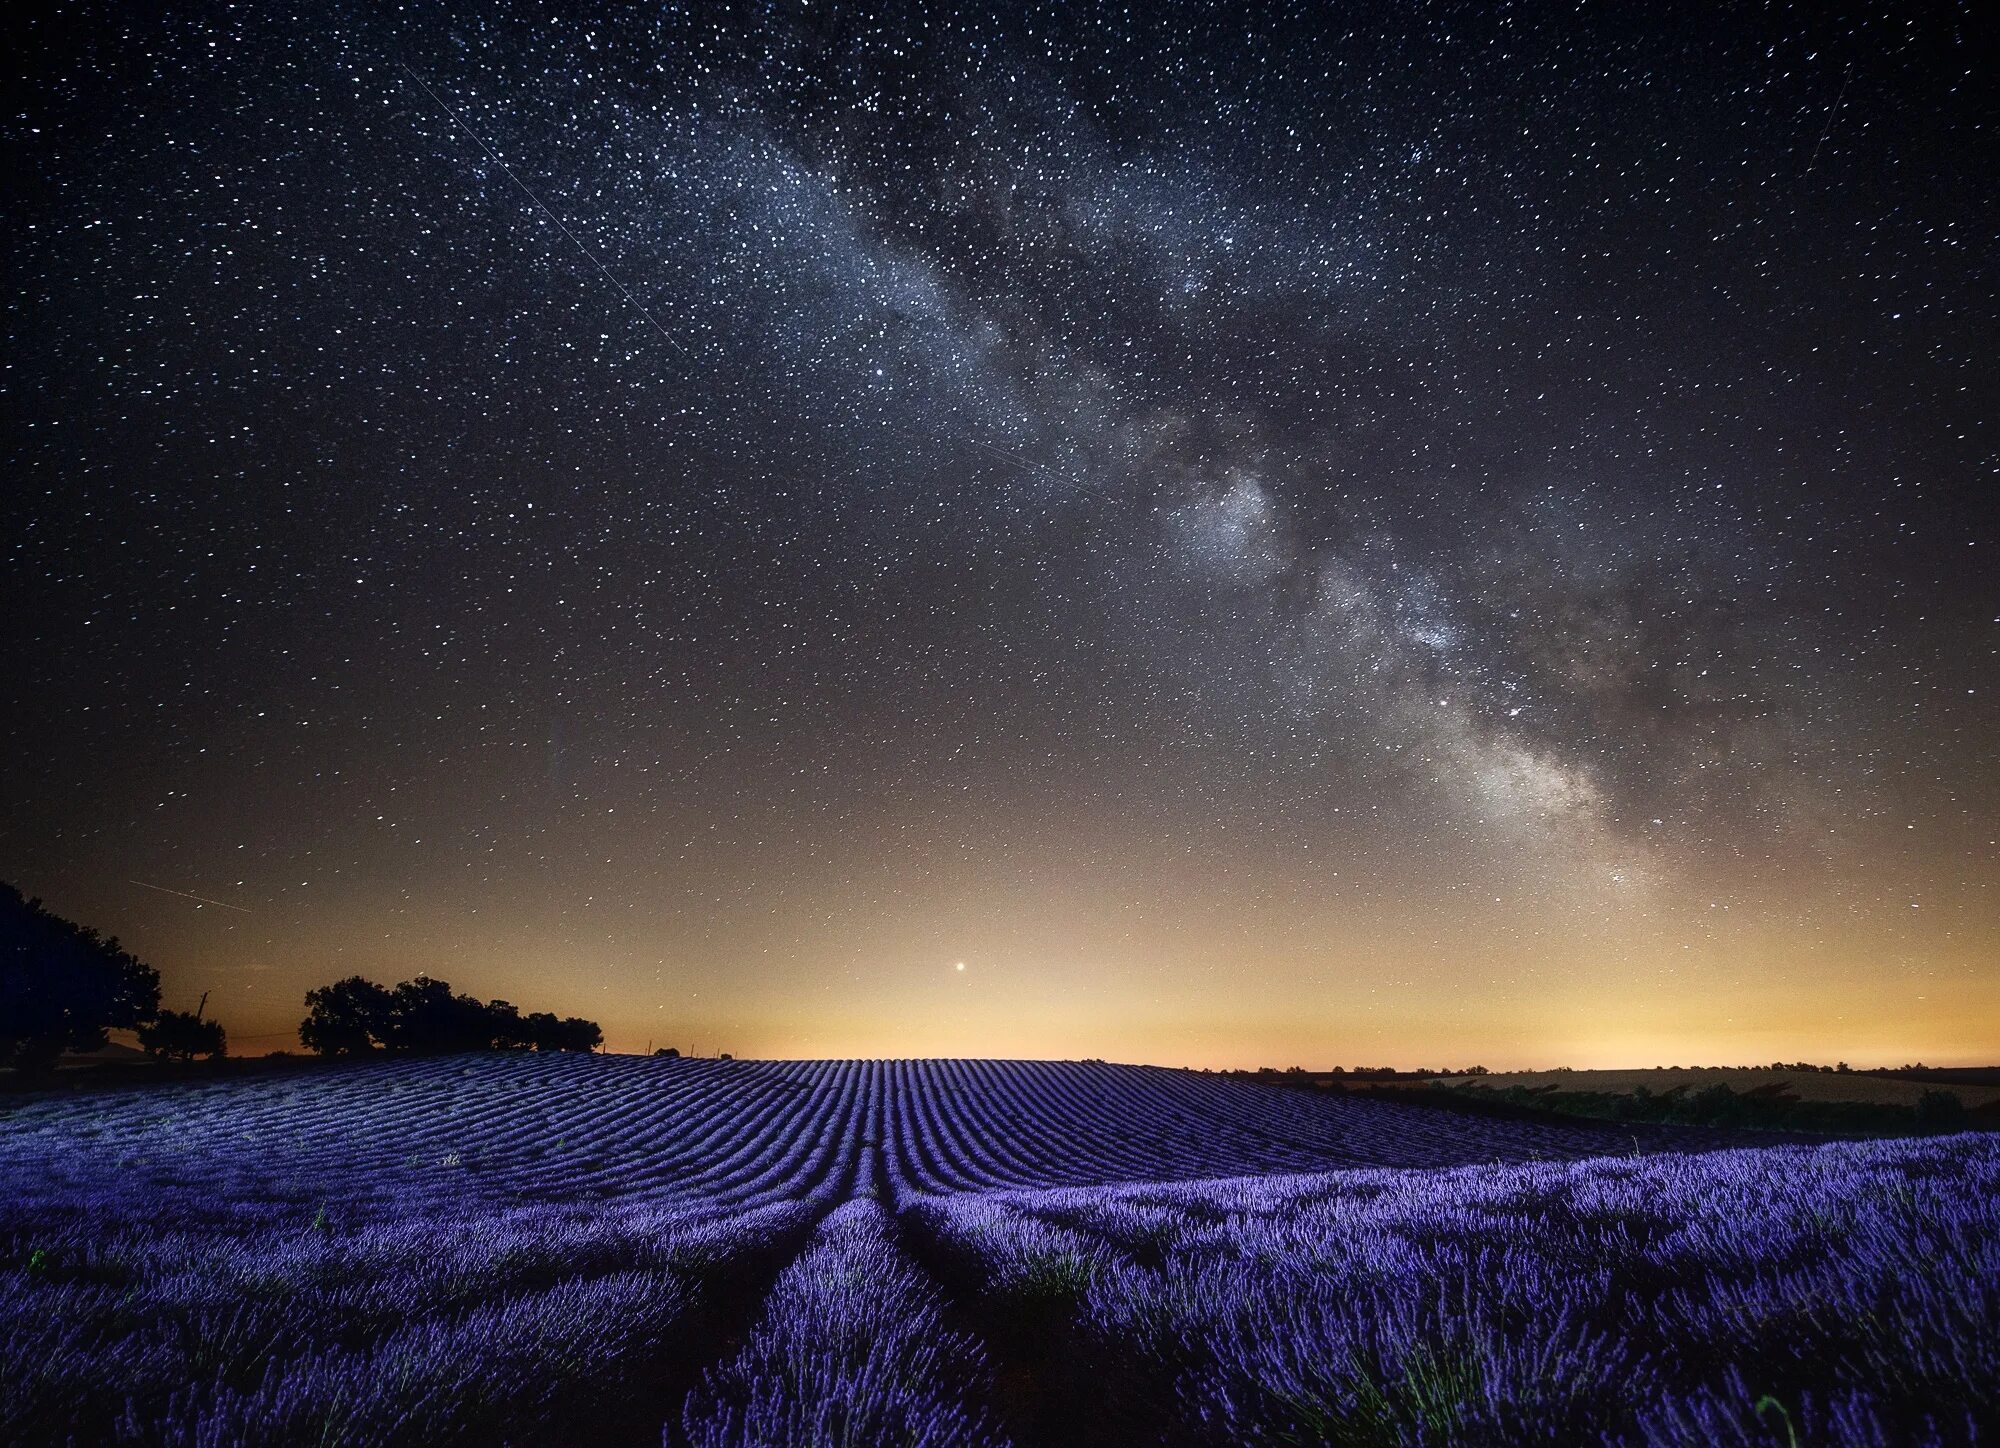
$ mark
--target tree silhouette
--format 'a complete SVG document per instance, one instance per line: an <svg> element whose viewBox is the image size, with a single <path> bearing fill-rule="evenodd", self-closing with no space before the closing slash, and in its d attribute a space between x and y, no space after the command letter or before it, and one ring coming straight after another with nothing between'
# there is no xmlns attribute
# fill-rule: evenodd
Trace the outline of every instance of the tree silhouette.
<svg viewBox="0 0 2000 1448"><path fill-rule="evenodd" d="M308 992L305 999L308 1012L298 1031L303 1046L325 1056L364 1054L386 1045L391 994L379 985L357 975Z"/></svg>
<svg viewBox="0 0 2000 1448"><path fill-rule="evenodd" d="M300 1027L300 1040L309 1049L328 1056L386 1051L402 1054L435 1054L484 1050L591 1051L603 1042L597 1023L577 1017L559 1018L548 1012L522 1013L507 1000L482 1001L468 994L454 993L448 983L421 975L390 990L357 975L307 993L307 1015Z"/></svg>
<svg viewBox="0 0 2000 1448"><path fill-rule="evenodd" d="M189 1060L199 1055L218 1059L226 1054L226 1034L220 1022L189 1012L162 1010L154 1020L137 1028L140 1044L148 1053L169 1060Z"/></svg>
<svg viewBox="0 0 2000 1448"><path fill-rule="evenodd" d="M571 1050L591 1050L601 1043L601 1033L595 1023L579 1018L558 1018L549 1012L533 1012L523 1016L508 1002L495 1000L487 1007L494 1014L495 1044L502 1049L546 1051Z"/></svg>
<svg viewBox="0 0 2000 1448"><path fill-rule="evenodd" d="M10 885L0 884L0 1064L31 1070L47 1070L63 1052L93 1050L106 1044L108 1028L134 1027L158 1015L159 974L119 947L117 939L58 917Z"/></svg>
<svg viewBox="0 0 2000 1448"><path fill-rule="evenodd" d="M384 1043L389 1050L417 1054L436 1054L493 1049L498 1041L496 1014L489 1004L467 994L454 994L448 983L424 975L398 985L390 995L389 1013Z"/></svg>
<svg viewBox="0 0 2000 1448"><path fill-rule="evenodd" d="M565 1017L560 1020L552 1033L546 1033L536 1049L575 1052L590 1052L601 1046L603 1039L601 1028L594 1022L580 1017Z"/></svg>

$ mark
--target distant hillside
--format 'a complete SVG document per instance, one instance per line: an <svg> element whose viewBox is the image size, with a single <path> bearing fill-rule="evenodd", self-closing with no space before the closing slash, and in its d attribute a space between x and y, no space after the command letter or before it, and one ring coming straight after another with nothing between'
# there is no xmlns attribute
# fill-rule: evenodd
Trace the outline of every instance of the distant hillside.
<svg viewBox="0 0 2000 1448"><path fill-rule="evenodd" d="M138 1047L114 1041L89 1051L64 1053L56 1062L57 1069L74 1069L109 1065L122 1066L158 1063Z"/></svg>

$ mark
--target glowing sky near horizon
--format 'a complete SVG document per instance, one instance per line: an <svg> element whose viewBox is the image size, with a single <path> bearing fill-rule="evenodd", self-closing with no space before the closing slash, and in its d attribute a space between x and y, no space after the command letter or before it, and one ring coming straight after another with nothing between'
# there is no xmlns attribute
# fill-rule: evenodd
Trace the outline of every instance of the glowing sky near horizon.
<svg viewBox="0 0 2000 1448"><path fill-rule="evenodd" d="M527 7L195 6L156 18L98 9L30 22L3 143L17 184L8 251L0 876L138 949L182 1006L205 990L242 1050L284 1045L306 988L343 974L443 976L461 988L600 1019L612 1043L768 1055L1084 1055L1175 1064L1975 1062L2000 1054L2000 717L1996 717L1994 132L1959 17L1879 6L1783 15L1595 7L684 7L590 19Z"/></svg>

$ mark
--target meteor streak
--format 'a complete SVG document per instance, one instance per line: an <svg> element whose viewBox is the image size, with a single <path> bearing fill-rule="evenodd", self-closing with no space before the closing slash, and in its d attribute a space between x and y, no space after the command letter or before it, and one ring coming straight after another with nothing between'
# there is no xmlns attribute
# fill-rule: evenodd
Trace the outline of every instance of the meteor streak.
<svg viewBox="0 0 2000 1448"><path fill-rule="evenodd" d="M242 913L254 913L247 908L221 901L132 879L128 883L159 892Z"/></svg>

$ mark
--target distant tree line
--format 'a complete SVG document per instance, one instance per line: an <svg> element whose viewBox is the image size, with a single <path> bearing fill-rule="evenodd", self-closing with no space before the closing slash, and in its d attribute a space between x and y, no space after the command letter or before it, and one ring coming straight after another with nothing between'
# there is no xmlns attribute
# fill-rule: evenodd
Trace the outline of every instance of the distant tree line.
<svg viewBox="0 0 2000 1448"><path fill-rule="evenodd" d="M1486 1066L1478 1065L1457 1069L1412 1068L1406 1070L1392 1067L1334 1066L1323 1072L1315 1073L1296 1065L1281 1071L1271 1067L1260 1068L1253 1074L1265 1078L1279 1076L1290 1077L1339 1078L1358 1081L1385 1081L1403 1079L1431 1079L1456 1076L1482 1076L1490 1074Z"/></svg>
<svg viewBox="0 0 2000 1448"><path fill-rule="evenodd" d="M161 1008L159 973L98 931L56 915L12 886L0 882L0 1066L33 1073L48 1070L65 1054L104 1048L113 1029L135 1030L142 1050L161 1060L225 1056L227 1035L220 1023L206 1016L206 995L193 1013ZM454 993L448 984L422 975L389 989L356 975L308 993L299 1035L307 1048L329 1056L382 1052L435 1053L487 1050L591 1051L602 1045L602 1031L594 1021L544 1012L523 1013L510 1003Z"/></svg>
<svg viewBox="0 0 2000 1448"><path fill-rule="evenodd" d="M1920 1063L1894 1068L1873 1068L1858 1072L1843 1060L1832 1064L1775 1061L1767 1065L1682 1066L1656 1066L1648 1069L1665 1073L1684 1070L1750 1072L1755 1071L1921 1077L1961 1074L1981 1075L1982 1069L1954 1068L1929 1068ZM1259 1077L1290 1076L1328 1077L1362 1081L1383 1081L1401 1079L1426 1079L1491 1075L1489 1069L1481 1064L1455 1069L1334 1066L1318 1073L1296 1065L1282 1070L1266 1066L1253 1073ZM1575 1074L1577 1067L1555 1066L1540 1070L1525 1071L1521 1074Z"/></svg>
<svg viewBox="0 0 2000 1448"><path fill-rule="evenodd" d="M433 1054L494 1050L591 1051L603 1043L599 1024L579 1017L559 1018L548 1012L523 1013L505 1000L483 1001L469 994L454 993L447 982L420 975L391 989L357 975L308 992L298 1037L306 1048L328 1057L378 1053Z"/></svg>
<svg viewBox="0 0 2000 1448"><path fill-rule="evenodd" d="M1777 1061L1769 1064L1702 1066L1681 1067L1676 1065L1650 1067L1654 1071L1679 1071L1684 1069L1694 1071L1771 1071L1801 1073L1850 1074L1854 1071L1844 1060L1831 1065L1800 1061L1792 1063ZM1568 1073L1573 1072L1575 1067L1550 1067L1552 1071Z"/></svg>
<svg viewBox="0 0 2000 1448"><path fill-rule="evenodd" d="M226 1054L224 1027L202 1014L161 1009L159 974L120 946L119 940L56 915L12 886L0 883L0 1065L28 1072L48 1071L64 1053L92 1051L106 1046L110 1029L134 1029L147 1053L170 1060Z"/></svg>

